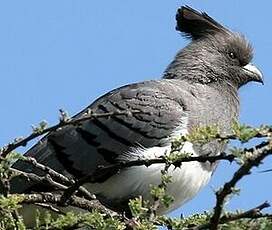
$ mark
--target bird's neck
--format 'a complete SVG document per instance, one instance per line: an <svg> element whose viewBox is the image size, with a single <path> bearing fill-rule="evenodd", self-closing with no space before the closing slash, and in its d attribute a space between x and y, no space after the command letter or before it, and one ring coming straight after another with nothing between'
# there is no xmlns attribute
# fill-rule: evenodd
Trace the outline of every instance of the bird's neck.
<svg viewBox="0 0 272 230"><path fill-rule="evenodd" d="M239 105L239 101L238 90L239 89L238 85L235 84L229 81L225 81L221 80L223 81L213 82L210 85L210 86L218 90L220 90L221 93L226 96L233 100L234 103Z"/></svg>

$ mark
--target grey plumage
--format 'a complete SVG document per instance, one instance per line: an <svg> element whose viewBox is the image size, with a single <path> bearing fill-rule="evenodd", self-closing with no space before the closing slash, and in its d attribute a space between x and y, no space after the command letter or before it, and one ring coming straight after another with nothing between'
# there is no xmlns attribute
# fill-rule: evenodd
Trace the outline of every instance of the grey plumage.
<svg viewBox="0 0 272 230"><path fill-rule="evenodd" d="M165 150L169 150L170 142L175 136L188 133L197 126L217 125L223 133L229 133L232 121L238 118L239 109L238 88L250 81L262 81L262 77L257 68L249 64L252 58L252 48L243 36L232 32L215 21L206 14L202 14L188 7L182 7L177 14L177 30L181 31L185 36L192 38L192 42L178 53L166 70L162 79L128 85L114 90L101 97L88 107L94 112L101 113L119 110L138 110L143 113L107 118L101 118L84 122L79 126L69 126L48 134L43 140L28 151L25 155L35 157L38 161L49 166L66 175L78 178L94 171L98 165L105 165L125 160L136 159L140 157L150 157L164 154ZM106 206L119 210L125 210L128 199L140 195L149 198L148 190L150 183L159 184L161 165L146 169L145 166L128 168L119 173L110 172L102 177L100 183L86 185L88 189L96 194ZM162 212L168 211L177 207L195 195L201 187L207 183L214 167L208 163L202 164L194 162L186 164L179 169L170 168L170 173L173 177L173 185L170 185L169 191L176 199L175 203L168 209L162 209ZM194 154L217 154L225 149L225 145L214 141L203 146L195 145L190 148ZM34 189L32 183L16 178L12 183L14 192L21 192ZM23 162L17 162L14 167L27 171L34 170ZM80 117L86 110L75 116ZM189 149L191 144L187 143Z"/></svg>

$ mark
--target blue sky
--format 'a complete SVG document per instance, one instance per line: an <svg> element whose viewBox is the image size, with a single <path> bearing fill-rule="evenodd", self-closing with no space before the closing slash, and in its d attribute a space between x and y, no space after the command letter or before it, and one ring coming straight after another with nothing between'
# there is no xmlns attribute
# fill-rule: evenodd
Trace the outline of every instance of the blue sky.
<svg viewBox="0 0 272 230"><path fill-rule="evenodd" d="M189 43L175 31L175 13L177 8L183 4L187 4L200 10L205 11L225 25L234 30L244 33L252 43L255 49L254 63L261 69L265 78L265 85L250 84L241 89L241 122L253 125L272 124L271 92L272 88L271 70L272 36L272 30L268 27L271 20L272 1L262 1L260 5L252 1L238 1L234 0L222 1L211 0L203 1L163 1L153 0L123 1L119 0L111 1L90 1L86 0L76 1L68 0L50 1L18 1L0 1L0 90L1 114L0 125L1 129L0 144L2 146L18 136L25 136L31 132L30 126L46 119L51 125L58 121L58 108L62 108L74 114L92 102L97 97L116 87L129 83L152 79L158 79L177 51ZM257 205L266 200L272 201L271 188L272 173L260 174L258 170L272 167L271 157L250 177L245 178L238 186L242 189L240 197L235 197L227 204L230 209L241 208L246 209ZM210 184L192 201L173 213L176 216L211 209L214 203L214 196L213 191L229 179L236 167L223 162L218 168Z"/></svg>

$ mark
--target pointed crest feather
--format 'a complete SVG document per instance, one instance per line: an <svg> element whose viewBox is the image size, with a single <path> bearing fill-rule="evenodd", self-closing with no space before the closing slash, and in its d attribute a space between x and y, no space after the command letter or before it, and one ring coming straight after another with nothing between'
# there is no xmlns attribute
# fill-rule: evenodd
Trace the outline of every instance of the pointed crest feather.
<svg viewBox="0 0 272 230"><path fill-rule="evenodd" d="M207 14L205 12L201 13L195 10L188 6L182 6L182 7L178 9L176 16L177 25L175 29L185 34L185 36L191 37L193 39L199 39L199 38L219 32L228 32L228 30L223 26L216 21Z"/></svg>

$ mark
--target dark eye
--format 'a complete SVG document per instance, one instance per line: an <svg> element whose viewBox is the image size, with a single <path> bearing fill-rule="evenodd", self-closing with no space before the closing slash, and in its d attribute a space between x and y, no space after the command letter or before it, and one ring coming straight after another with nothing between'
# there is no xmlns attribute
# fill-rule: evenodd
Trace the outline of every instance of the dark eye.
<svg viewBox="0 0 272 230"><path fill-rule="evenodd" d="M234 52L229 52L228 54L231 59L236 59L236 56Z"/></svg>

